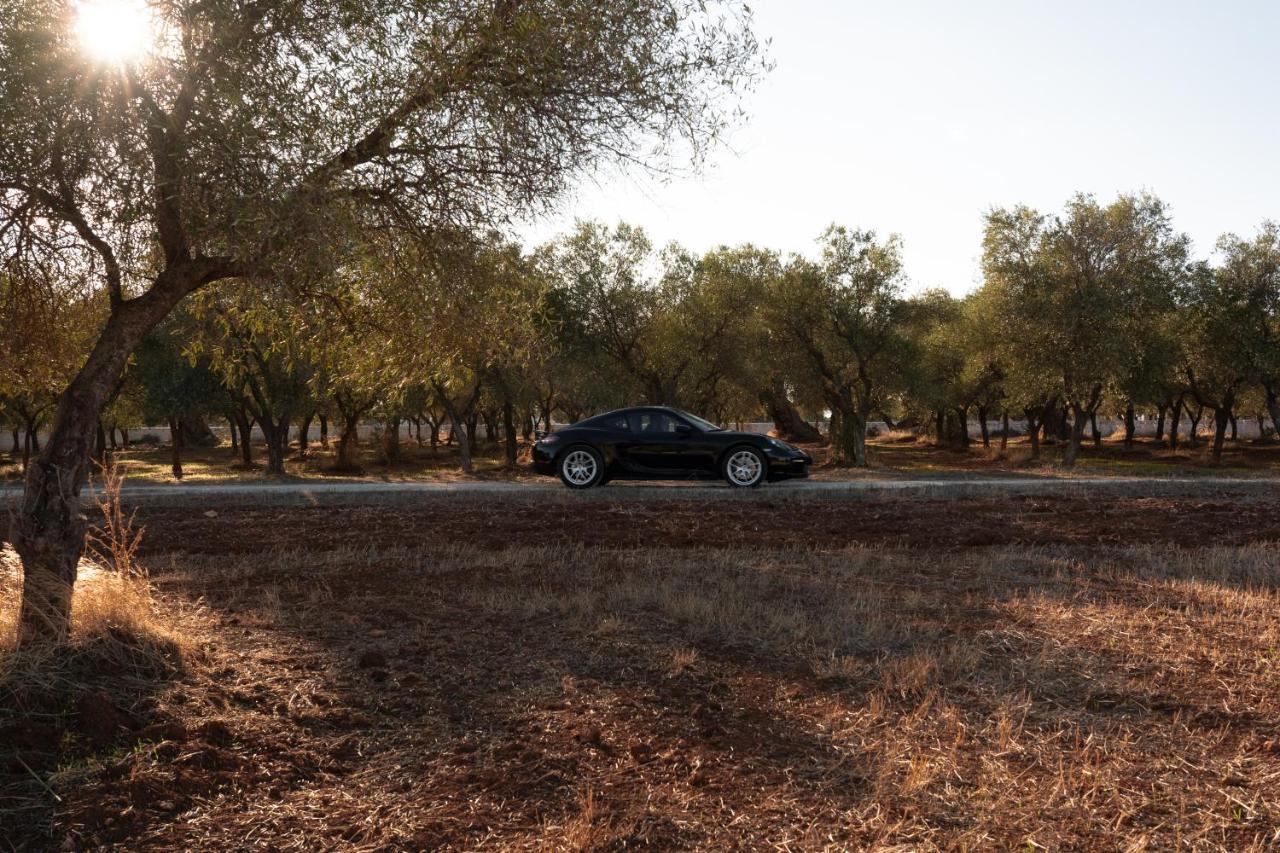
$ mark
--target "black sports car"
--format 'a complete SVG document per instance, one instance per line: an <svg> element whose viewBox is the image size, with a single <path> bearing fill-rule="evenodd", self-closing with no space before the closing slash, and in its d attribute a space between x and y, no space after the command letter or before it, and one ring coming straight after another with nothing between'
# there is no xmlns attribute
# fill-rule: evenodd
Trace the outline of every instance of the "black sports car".
<svg viewBox="0 0 1280 853"><path fill-rule="evenodd" d="M533 448L533 466L541 474L558 475L569 488L582 489L600 485L611 479L656 479L723 478L733 487L753 487L767 480L807 476L811 457L803 450L765 435L725 430L692 414L668 407L637 407L597 415L540 438Z"/></svg>

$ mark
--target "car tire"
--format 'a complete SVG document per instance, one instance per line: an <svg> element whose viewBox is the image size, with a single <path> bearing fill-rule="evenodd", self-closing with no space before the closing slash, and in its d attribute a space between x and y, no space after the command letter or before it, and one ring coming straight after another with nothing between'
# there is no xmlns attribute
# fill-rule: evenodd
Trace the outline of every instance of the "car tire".
<svg viewBox="0 0 1280 853"><path fill-rule="evenodd" d="M605 480L604 463L603 459L597 451L586 445L577 445L567 448L557 459L556 470L564 485L572 489L588 489L602 484Z"/></svg>
<svg viewBox="0 0 1280 853"><path fill-rule="evenodd" d="M744 445L731 448L722 459L721 468L721 475L732 488L754 488L765 482L767 475L767 462L762 452L752 447Z"/></svg>

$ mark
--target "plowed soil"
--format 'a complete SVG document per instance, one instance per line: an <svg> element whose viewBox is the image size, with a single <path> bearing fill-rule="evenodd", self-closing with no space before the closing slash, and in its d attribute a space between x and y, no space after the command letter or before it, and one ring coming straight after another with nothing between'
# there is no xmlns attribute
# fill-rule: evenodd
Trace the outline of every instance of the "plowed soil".
<svg viewBox="0 0 1280 853"><path fill-rule="evenodd" d="M186 506L167 508L145 506L138 515L149 531L144 547L151 553L252 553L293 544L315 551L364 545L420 547L456 544L481 549L558 545L688 548L752 547L825 549L874 544L926 549L997 545L1068 544L1170 544L1186 547L1280 541L1280 497L1272 500L1234 496L1211 498L1039 497L986 499L780 500L725 501L665 499L658 501L534 501L500 498L489 502L447 496L422 499L410 506L218 507L212 520Z"/></svg>
<svg viewBox="0 0 1280 853"><path fill-rule="evenodd" d="M15 849L219 850L1118 849L1266 850L1280 839L1280 658L1280 499L1219 496L1156 499L1063 497L941 500L547 500L435 497L401 505L143 507L143 560L157 592L156 617L187 638L182 666L150 672L108 661L66 670L43 706L0 692L0 838Z"/></svg>

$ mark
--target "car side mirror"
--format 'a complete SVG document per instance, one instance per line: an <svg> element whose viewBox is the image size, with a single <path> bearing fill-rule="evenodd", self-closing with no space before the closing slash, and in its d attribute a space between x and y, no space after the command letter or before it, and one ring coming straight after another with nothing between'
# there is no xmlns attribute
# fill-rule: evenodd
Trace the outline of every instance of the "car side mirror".
<svg viewBox="0 0 1280 853"><path fill-rule="evenodd" d="M687 437L693 433L693 428L686 424L677 424L675 428L675 434L681 437Z"/></svg>

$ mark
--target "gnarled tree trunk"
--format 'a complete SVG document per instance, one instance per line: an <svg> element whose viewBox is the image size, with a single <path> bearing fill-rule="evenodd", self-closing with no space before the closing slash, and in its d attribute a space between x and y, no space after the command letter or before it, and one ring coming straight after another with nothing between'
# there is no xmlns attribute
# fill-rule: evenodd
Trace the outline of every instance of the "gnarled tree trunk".
<svg viewBox="0 0 1280 853"><path fill-rule="evenodd" d="M821 434L801 416L789 399L781 382L762 390L759 395L761 402L774 425L774 430L778 437L786 441L794 442L817 443L822 440Z"/></svg>
<svg viewBox="0 0 1280 853"><path fill-rule="evenodd" d="M84 549L87 521L81 507L80 494L87 479L99 416L127 359L145 335L163 319L178 301L202 281L202 270L169 270L159 278L151 291L140 297L116 302L86 362L60 397L49 438L42 453L27 466L24 497L12 514L9 537L22 562L24 573L18 642L22 644L38 641L65 642L69 631L71 604L78 564Z"/></svg>

